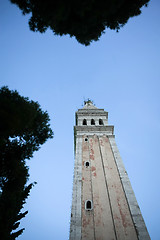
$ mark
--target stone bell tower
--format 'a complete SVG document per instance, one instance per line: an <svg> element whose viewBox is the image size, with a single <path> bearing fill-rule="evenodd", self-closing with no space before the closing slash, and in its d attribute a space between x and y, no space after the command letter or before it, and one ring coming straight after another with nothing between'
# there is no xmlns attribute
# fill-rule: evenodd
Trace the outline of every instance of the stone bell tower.
<svg viewBox="0 0 160 240"><path fill-rule="evenodd" d="M93 105L92 101L89 100L85 102L84 107L76 112L76 125L74 129L75 151L74 179L73 186L72 205L70 227L70 240L149 240L150 238L133 191L127 174L115 142L114 130L114 126L108 125L108 113L102 109L98 109Z"/></svg>

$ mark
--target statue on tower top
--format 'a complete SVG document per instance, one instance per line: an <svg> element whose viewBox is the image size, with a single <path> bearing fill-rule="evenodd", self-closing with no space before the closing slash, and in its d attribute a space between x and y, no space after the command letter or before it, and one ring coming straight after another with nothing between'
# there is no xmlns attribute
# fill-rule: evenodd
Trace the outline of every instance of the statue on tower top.
<svg viewBox="0 0 160 240"><path fill-rule="evenodd" d="M92 100L88 98L87 101L84 101L84 105L93 105L93 101Z"/></svg>
<svg viewBox="0 0 160 240"><path fill-rule="evenodd" d="M92 100L88 98L88 99L84 101L84 104L83 109L97 109L95 106L95 105Z"/></svg>

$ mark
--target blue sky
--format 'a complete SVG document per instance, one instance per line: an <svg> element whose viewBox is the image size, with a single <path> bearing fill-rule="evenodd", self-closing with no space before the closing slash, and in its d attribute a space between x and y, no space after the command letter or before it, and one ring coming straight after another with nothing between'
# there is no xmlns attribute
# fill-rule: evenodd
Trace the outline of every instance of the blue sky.
<svg viewBox="0 0 160 240"><path fill-rule="evenodd" d="M37 181L38 183L32 190L25 207L29 212L25 219L21 221L21 227L25 227L25 232L18 238L22 240L34 239L43 240L51 240L55 239L64 240L68 239L71 202L74 160L73 134L74 116L76 110L82 107L84 99L91 98L98 108L103 108L109 112L109 124L114 125L117 144L149 232L152 240L158 240L160 235L160 209L159 205L160 197L159 185L160 181L159 141L160 129L160 25L160 1L152 0L147 8L143 8L141 15L132 19L117 33L108 29L98 42L94 42L88 47L79 44L74 38L54 36L50 29L44 34L30 32L28 25L28 16L23 16L18 8L8 1L0 0L0 47L0 86L8 85L9 89L16 89L22 95L39 102L43 110L47 110L51 119L51 125L54 131L54 138L45 143L28 163L30 167L30 182Z"/></svg>

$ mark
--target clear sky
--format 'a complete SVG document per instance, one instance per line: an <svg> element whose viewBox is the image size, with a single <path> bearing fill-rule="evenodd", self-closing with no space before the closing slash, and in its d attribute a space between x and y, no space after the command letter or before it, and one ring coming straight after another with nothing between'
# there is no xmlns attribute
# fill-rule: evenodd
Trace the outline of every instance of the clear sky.
<svg viewBox="0 0 160 240"><path fill-rule="evenodd" d="M160 6L160 0L151 0L148 7L144 8L141 15L131 19L118 33L109 30L96 42L87 47L79 44L74 38L54 36L50 29L44 34L30 32L28 25L28 16L23 16L21 12L17 7L6 0L0 0L0 86L8 85L11 90L15 89L22 95L39 102L43 110L47 110L51 119L51 125L54 131L54 138L45 143L28 163L30 167L30 180L39 182L32 190L25 207L29 212L21 223L21 227L25 227L25 232L18 238L22 240L34 239L43 240L68 240L72 189L74 158L73 135L74 117L75 111L82 106L84 99L91 98L98 108L103 108L109 112L109 124L114 125L117 144L149 232L152 240L160 240L160 186L160 159L159 155L160 143L159 139L160 133Z"/></svg>

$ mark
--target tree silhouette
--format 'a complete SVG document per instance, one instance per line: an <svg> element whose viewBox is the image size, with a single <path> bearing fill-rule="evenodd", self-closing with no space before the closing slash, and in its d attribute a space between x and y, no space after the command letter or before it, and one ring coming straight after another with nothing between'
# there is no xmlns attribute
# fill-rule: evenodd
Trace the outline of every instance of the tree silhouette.
<svg viewBox="0 0 160 240"><path fill-rule="evenodd" d="M23 14L31 13L31 17L29 21L29 28L33 31L45 32L49 27L55 34L61 36L69 33L70 37L75 36L78 41L79 42L87 46L93 41L97 41L105 30L105 28L113 29L118 31L125 24L126 24L129 18L135 16L139 15L141 12L141 7L145 5L146 7L149 0L83 0L67 0L25 0L9 0L13 3L17 5L21 9Z"/></svg>
<svg viewBox="0 0 160 240"><path fill-rule="evenodd" d="M26 200L34 183L26 185L29 178L28 168L26 165L25 159L30 159L33 155L34 151L37 151L46 140L53 137L53 133L50 127L48 113L41 110L40 106L37 102L31 101L27 98L20 96L17 91L11 91L6 87L0 88L0 117L1 121L0 128L0 238L4 240L13 240L23 232L24 228L16 231L20 223L19 220L23 218L27 214L26 210L23 214L21 211Z"/></svg>

